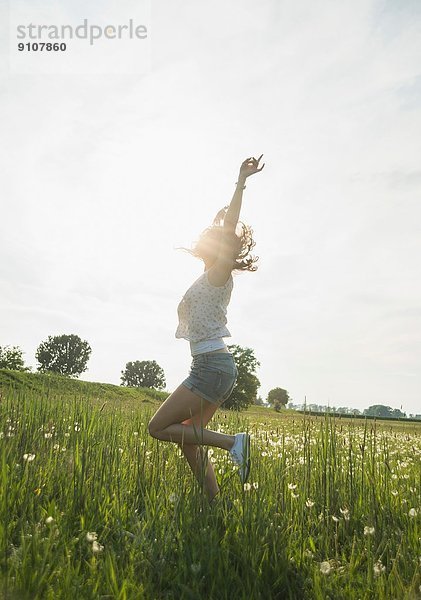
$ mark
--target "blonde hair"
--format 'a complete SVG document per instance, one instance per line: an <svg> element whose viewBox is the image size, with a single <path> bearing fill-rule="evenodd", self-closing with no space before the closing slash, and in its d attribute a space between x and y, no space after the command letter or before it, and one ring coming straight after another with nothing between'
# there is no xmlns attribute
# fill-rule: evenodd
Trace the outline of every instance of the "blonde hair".
<svg viewBox="0 0 421 600"><path fill-rule="evenodd" d="M253 229L239 220L236 230L239 228L239 233L235 232L229 233L224 231L223 222L229 206L224 206L216 215L211 226L206 228L201 234L199 238L191 249L181 248L193 256L203 260L203 257L198 250L200 243L205 239L211 239L218 241L223 234L225 238L233 236L236 238L233 245L235 249L234 262L233 270L239 270L256 271L257 267L255 264L259 257L251 255L251 251L255 244L253 237Z"/></svg>

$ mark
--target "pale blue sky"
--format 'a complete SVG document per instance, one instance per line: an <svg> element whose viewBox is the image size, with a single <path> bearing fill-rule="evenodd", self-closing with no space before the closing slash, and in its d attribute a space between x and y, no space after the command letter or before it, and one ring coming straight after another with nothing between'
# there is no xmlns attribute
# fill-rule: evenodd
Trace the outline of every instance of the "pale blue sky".
<svg viewBox="0 0 421 600"><path fill-rule="evenodd" d="M286 387L294 401L356 407L382 403L420 413L421 314L420 255L421 128L420 97L421 13L416 3L307 1L217 2L161 2L152 8L148 30L152 53L148 73L85 75L83 63L74 64L74 74L28 75L11 73L5 59L8 43L3 39L1 111L3 189L0 228L0 345L20 345L34 368L36 347L51 334L75 333L88 340L94 351L82 379L117 383L127 361L154 359L165 369L168 390L172 390L187 376L190 360L188 342L175 339L178 301L203 268L203 264L174 247L191 244L232 196L240 162L248 156L264 153L265 169L247 182L241 217L254 228L259 271L236 275L227 323L233 336L225 341L253 348L261 366L258 372L263 399L272 387ZM107 7L124 22L135 14L133 1ZM87 17L81 3L76 20ZM49 4L37 2L46 12Z"/></svg>

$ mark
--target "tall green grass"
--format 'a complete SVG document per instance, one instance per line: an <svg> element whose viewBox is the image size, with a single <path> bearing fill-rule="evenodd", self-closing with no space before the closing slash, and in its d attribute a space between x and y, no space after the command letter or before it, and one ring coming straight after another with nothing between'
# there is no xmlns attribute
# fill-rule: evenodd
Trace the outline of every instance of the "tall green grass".
<svg viewBox="0 0 421 600"><path fill-rule="evenodd" d="M220 409L207 427L227 433L248 430L252 433L252 467L249 480L243 487L226 452L217 448L208 449L223 494L232 500L235 508L208 507L206 498L177 445L152 438L147 431L147 422L160 404L144 391L140 394L96 389L83 385L83 395L61 378L38 385L3 385L0 400L0 557L3 596L15 599L231 599L411 599L420 598L421 533L420 529L421 449L421 426L415 423L402 427L388 423L278 414L265 408L240 414Z"/></svg>

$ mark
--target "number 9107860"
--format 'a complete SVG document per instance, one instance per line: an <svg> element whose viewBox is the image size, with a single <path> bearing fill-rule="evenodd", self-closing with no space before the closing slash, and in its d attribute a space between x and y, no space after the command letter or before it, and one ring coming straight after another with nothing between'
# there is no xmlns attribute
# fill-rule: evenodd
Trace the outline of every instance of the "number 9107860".
<svg viewBox="0 0 421 600"><path fill-rule="evenodd" d="M31 51L35 52L40 51L54 52L61 51L66 51L67 47L66 48L66 43L62 42L61 43L55 42L57 43L45 42L28 42L24 43L20 42L22 43L18 43L18 51Z"/></svg>

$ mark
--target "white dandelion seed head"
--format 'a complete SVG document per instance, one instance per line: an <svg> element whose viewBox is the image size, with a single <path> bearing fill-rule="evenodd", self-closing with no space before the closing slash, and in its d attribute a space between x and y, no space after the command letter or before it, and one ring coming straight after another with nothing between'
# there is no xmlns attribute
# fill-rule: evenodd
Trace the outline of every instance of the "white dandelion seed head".
<svg viewBox="0 0 421 600"><path fill-rule="evenodd" d="M95 542L93 541L97 540L97 533L95 532L87 532L86 538L88 542Z"/></svg>
<svg viewBox="0 0 421 600"><path fill-rule="evenodd" d="M45 523L48 524L52 523L54 520L55 519L51 516L49 516L45 519Z"/></svg>
<svg viewBox="0 0 421 600"><path fill-rule="evenodd" d="M194 574L195 574L199 573L201 568L201 564L199 563L192 563L191 565L191 569Z"/></svg>
<svg viewBox="0 0 421 600"><path fill-rule="evenodd" d="M23 455L23 459L29 462L33 461L35 457L35 454L27 453Z"/></svg>
<svg viewBox="0 0 421 600"><path fill-rule="evenodd" d="M250 491L251 489L251 484L249 483L244 483L243 486L244 491Z"/></svg>
<svg viewBox="0 0 421 600"><path fill-rule="evenodd" d="M92 550L95 554L98 553L102 552L104 548L104 546L100 544L95 540L94 540L92 544Z"/></svg>
<svg viewBox="0 0 421 600"><path fill-rule="evenodd" d="M412 518L416 517L418 513L417 509L415 508L411 508L408 513L408 515Z"/></svg>
<svg viewBox="0 0 421 600"><path fill-rule="evenodd" d="M307 508L310 508L314 506L315 502L313 501L309 498L308 498L305 503Z"/></svg>
<svg viewBox="0 0 421 600"><path fill-rule="evenodd" d="M386 569L386 568L379 559L373 566L373 571L375 576L377 577L381 575Z"/></svg>
<svg viewBox="0 0 421 600"><path fill-rule="evenodd" d="M288 489L293 490L297 488L297 484L289 483L288 485Z"/></svg>
<svg viewBox="0 0 421 600"><path fill-rule="evenodd" d="M324 561L320 563L320 571L323 575L327 575L331 572L332 568L329 562L330 561Z"/></svg>
<svg viewBox="0 0 421 600"><path fill-rule="evenodd" d="M373 535L375 532L375 528L371 526L365 526L364 529L364 535L366 536Z"/></svg>

